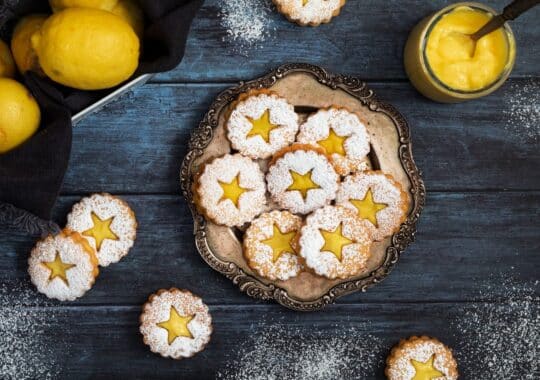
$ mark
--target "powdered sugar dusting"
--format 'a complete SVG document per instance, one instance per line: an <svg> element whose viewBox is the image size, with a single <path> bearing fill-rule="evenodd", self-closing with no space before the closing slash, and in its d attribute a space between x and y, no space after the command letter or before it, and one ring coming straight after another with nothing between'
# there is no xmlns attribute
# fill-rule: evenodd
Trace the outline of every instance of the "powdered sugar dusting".
<svg viewBox="0 0 540 380"><path fill-rule="evenodd" d="M304 25L311 24L316 25L324 22L328 22L334 15L338 13L341 8L346 2L343 0L309 0L305 5L303 0L274 0L275 3L280 11L285 14L291 19Z"/></svg>
<svg viewBox="0 0 540 380"><path fill-rule="evenodd" d="M504 111L505 118L507 123L505 129L515 135L520 140L526 143L535 143L540 142L540 79L529 79L524 82L520 81L512 83L511 91L509 91L510 96L507 101L507 105Z"/></svg>

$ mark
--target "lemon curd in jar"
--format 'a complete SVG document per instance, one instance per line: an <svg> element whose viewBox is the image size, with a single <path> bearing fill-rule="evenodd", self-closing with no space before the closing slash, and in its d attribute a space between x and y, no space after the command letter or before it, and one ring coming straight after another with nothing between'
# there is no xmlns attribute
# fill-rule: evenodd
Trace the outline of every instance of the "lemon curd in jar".
<svg viewBox="0 0 540 380"><path fill-rule="evenodd" d="M410 79L414 86L427 97L440 102L458 102L472 99L487 95L502 85L510 73L515 59L515 44L512 32L507 25L483 37L475 42L469 36L477 31L493 17L493 10L478 3L458 3L445 8L421 21L411 32L405 48L405 68Z"/></svg>

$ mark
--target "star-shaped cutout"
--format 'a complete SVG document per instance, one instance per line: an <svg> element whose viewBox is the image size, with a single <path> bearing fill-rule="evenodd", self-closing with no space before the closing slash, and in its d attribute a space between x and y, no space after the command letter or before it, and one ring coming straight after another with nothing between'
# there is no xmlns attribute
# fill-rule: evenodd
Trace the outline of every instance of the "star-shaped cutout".
<svg viewBox="0 0 540 380"><path fill-rule="evenodd" d="M170 315L168 320L157 324L157 326L167 330L168 334L168 345L172 344L174 340L178 337L186 337L192 339L194 339L188 327L188 323L194 318L194 315L188 316L184 316L180 315L174 306L171 306L170 311Z"/></svg>
<svg viewBox="0 0 540 380"><path fill-rule="evenodd" d="M118 236L111 230L110 226L113 220L114 220L114 216L108 219L103 220L93 212L91 214L91 218L93 222L93 227L83 232L82 235L95 238L96 248L98 252L101 248L102 244L105 239L118 240Z"/></svg>
<svg viewBox="0 0 540 380"><path fill-rule="evenodd" d="M414 376L412 380L431 380L446 376L442 372L438 371L434 366L435 355L432 355L428 361L424 362L417 361L411 358L411 363L416 371Z"/></svg>
<svg viewBox="0 0 540 380"><path fill-rule="evenodd" d="M252 125L251 129L248 133L246 137L260 136L266 143L270 143L270 132L274 129L279 127L270 121L270 112L268 108L261 116L259 119L254 119L247 117Z"/></svg>
<svg viewBox="0 0 540 380"><path fill-rule="evenodd" d="M302 0L303 2L302 6L303 4L303 6L307 5L307 3L311 0Z"/></svg>
<svg viewBox="0 0 540 380"><path fill-rule="evenodd" d="M334 231L320 230L325 242L320 251L327 251L333 253L340 262L342 259L342 252L344 247L354 243L354 241L344 236L342 232L342 223L340 223Z"/></svg>
<svg viewBox="0 0 540 380"><path fill-rule="evenodd" d="M318 141L317 144L324 148L327 154L331 155L332 154L337 154L343 156L346 154L344 146L345 142L349 136L341 136L337 135L333 129L330 129L328 137L326 139Z"/></svg>
<svg viewBox="0 0 540 380"><path fill-rule="evenodd" d="M299 191L305 201L309 190L316 189L320 188L320 186L312 180L312 175L313 169L302 175L292 170L290 172L293 182L287 189L287 191Z"/></svg>
<svg viewBox="0 0 540 380"><path fill-rule="evenodd" d="M292 241L296 235L296 230L288 233L282 233L275 223L273 226L273 234L271 238L262 241L263 244L270 246L273 250L273 257L272 262L276 262L282 254L287 252L295 255L295 251L292 245Z"/></svg>
<svg viewBox="0 0 540 380"><path fill-rule="evenodd" d="M49 282L50 280L51 282L54 278L59 277L69 287L67 276L67 271L72 268L76 266L75 264L64 263L61 259L59 252L57 252L55 258L52 262L42 262L43 265L50 270Z"/></svg>
<svg viewBox="0 0 540 380"><path fill-rule="evenodd" d="M377 203L374 201L372 192L370 187L367 192L363 200L359 200L351 199L350 202L356 207L358 211L358 215L363 219L367 219L376 227L378 227L378 223L376 218L376 214L380 211L389 206L383 203Z"/></svg>
<svg viewBox="0 0 540 380"><path fill-rule="evenodd" d="M223 194L219 201L230 200L238 209L238 203L241 195L248 191L247 189L241 187L239 183L239 173L232 181L228 183L224 182L218 180L218 182L221 187L223 191Z"/></svg>

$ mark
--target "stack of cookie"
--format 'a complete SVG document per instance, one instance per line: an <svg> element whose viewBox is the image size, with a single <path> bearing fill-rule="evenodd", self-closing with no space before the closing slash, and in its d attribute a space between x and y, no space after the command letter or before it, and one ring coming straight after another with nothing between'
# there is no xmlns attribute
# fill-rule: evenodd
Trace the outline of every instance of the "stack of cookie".
<svg viewBox="0 0 540 380"><path fill-rule="evenodd" d="M241 95L232 105L226 121L226 134L233 150L237 152L216 158L202 166L195 178L193 186L194 200L200 212L208 219L216 224L244 229L243 252L249 266L261 276L274 280L287 280L305 271L331 279L343 279L358 275L367 269L372 244L394 234L405 220L409 207L409 197L400 184L387 172L369 170L370 136L359 115L336 104L311 114L302 123L294 108L286 99L267 89L257 89Z"/></svg>
<svg viewBox="0 0 540 380"><path fill-rule="evenodd" d="M134 243L136 235L137 224L134 213L126 202L117 197L105 193L92 195L83 199L72 207L72 212L68 215L66 228L57 235L51 235L39 241L33 249L28 260L30 278L39 291L48 297L64 301L72 301L82 296L92 287L99 272L98 266L105 267L120 260L127 254Z"/></svg>

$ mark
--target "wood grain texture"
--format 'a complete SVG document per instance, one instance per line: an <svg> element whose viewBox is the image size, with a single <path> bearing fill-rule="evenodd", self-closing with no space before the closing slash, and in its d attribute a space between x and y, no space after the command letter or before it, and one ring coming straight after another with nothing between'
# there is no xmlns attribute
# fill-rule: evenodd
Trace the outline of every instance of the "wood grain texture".
<svg viewBox="0 0 540 380"><path fill-rule="evenodd" d="M268 26L268 37L249 50L238 42L230 41L226 29L221 24L221 13L223 8L220 0L207 0L193 24L184 60L175 70L156 76L155 81L207 81L244 80L264 74L270 68L289 62L306 62L316 64L338 72L356 75L367 80L394 79L406 80L403 68L403 48L409 32L420 19L448 5L446 0L423 1L419 0L350 0L343 9L342 14L333 20L330 24L315 28L303 28L289 22L272 7L265 19ZM511 24L517 39L518 51L516 65L512 75L518 77L537 75L540 64L540 46L536 43L540 30L540 24L536 21L540 15L540 8L536 8ZM500 11L507 4L507 0L494 0L486 3Z"/></svg>
<svg viewBox="0 0 540 380"><path fill-rule="evenodd" d="M178 193L180 164L186 152L190 132L200 121L215 97L229 85L186 84L170 85L149 84L137 89L107 107L101 112L90 116L75 127L71 160L62 191L67 194L106 191L121 193ZM482 100L481 106L475 102L452 105L435 104L420 96L407 83L372 83L371 86L381 98L396 106L408 120L413 138L413 155L423 175L428 190L540 189L540 177L533 175L540 164L540 152L536 141L519 133L519 128L509 115L511 108L510 99L516 95L523 81L509 83L497 93ZM532 82L537 84L540 92L540 82Z"/></svg>
<svg viewBox="0 0 540 380"><path fill-rule="evenodd" d="M496 285L504 278L510 276L524 282L535 280L540 263L538 233L538 224L533 222L540 208L540 192L515 193L493 192L489 193L439 193L429 194L426 208L420 220L416 242L403 254L396 268L385 281L364 293L356 293L340 299L341 304L363 302L438 302L483 300L482 289L493 286L492 297L505 293L505 289ZM119 263L103 269L93 289L74 304L141 304L150 292L171 286L186 287L199 293L210 304L255 303L228 280L206 265L195 249L192 233L192 220L184 201L178 196L128 196L124 197L136 212L139 224L137 242L129 255ZM7 230L0 232L3 253L0 257L0 283L12 284L26 278L26 257L35 241ZM79 197L62 197L55 211L56 219L61 225L73 204Z"/></svg>

